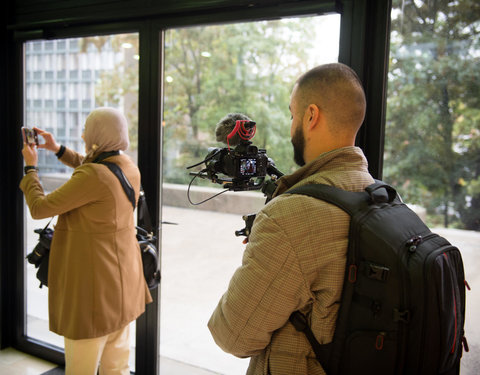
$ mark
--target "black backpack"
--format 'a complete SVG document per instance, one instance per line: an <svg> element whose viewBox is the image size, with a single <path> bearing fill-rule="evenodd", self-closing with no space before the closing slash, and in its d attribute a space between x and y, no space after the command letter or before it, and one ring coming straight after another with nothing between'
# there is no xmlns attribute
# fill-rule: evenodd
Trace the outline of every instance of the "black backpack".
<svg viewBox="0 0 480 375"><path fill-rule="evenodd" d="M465 282L462 258L459 250L442 237L431 232L421 219L401 201L394 188L378 180L362 192L348 192L331 186L315 184L301 186L286 192L292 194L302 194L318 198L340 207L351 216L346 268L340 307L332 344L319 344L309 326L307 317L297 311L291 315L290 320L297 330L304 332L309 340L319 361L328 374L383 375L394 374L417 375L442 374L458 374L463 348L468 349L464 333L465 307Z"/></svg>

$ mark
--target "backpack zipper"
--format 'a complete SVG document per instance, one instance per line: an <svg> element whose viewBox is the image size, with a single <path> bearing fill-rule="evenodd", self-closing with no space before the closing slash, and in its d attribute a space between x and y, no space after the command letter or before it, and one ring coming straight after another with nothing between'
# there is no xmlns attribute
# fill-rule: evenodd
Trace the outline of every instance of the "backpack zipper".
<svg viewBox="0 0 480 375"><path fill-rule="evenodd" d="M427 264L430 264L426 261L430 258L435 258L440 255L444 254L450 249L454 248L454 246L450 244L447 244L432 252L425 257L424 266L424 280L426 285L428 281L427 279L429 274L430 269L427 270ZM423 348L425 345L425 341L426 339L425 334L425 330L423 330L421 340ZM423 317L422 327L425 327L427 317L425 313ZM424 296L424 306L426 306L428 297L425 293ZM420 358L420 362L418 363L423 363L424 352L422 351ZM428 238L438 237L439 236L433 233ZM456 309L455 311L455 317L456 315ZM456 299L455 302L456 305ZM455 340L454 343L455 346Z"/></svg>
<svg viewBox="0 0 480 375"><path fill-rule="evenodd" d="M401 277L402 281L401 286L401 299L404 305L404 311L409 311L411 307L411 303L408 292L405 291L412 286L408 271L411 257L416 253L418 246L424 242L438 236L437 234L430 232L424 236L420 235L416 235L406 241L399 249L401 253L400 259L402 260L401 265ZM401 348L404 348L408 342L408 331L406 328L405 323L399 322L399 333ZM406 351L403 349L399 357L404 368L405 362ZM422 343L424 343L424 334L422 331ZM423 358L420 358L419 364L423 363ZM422 353L420 357L424 357Z"/></svg>
<svg viewBox="0 0 480 375"><path fill-rule="evenodd" d="M424 236L420 235L416 235L405 242L404 247L406 247L408 251L407 255L406 264L408 268L410 260L410 259L412 255L416 252L418 246L422 243L431 239L439 236L438 234L431 232Z"/></svg>
<svg viewBox="0 0 480 375"><path fill-rule="evenodd" d="M452 347L450 353L453 354L455 353L456 344L458 335L457 325L458 325L457 304L457 300L455 290L452 290L452 293L454 305L454 319L455 317L454 325L455 323L454 331L454 335ZM446 252L447 251L443 252L443 255L447 261L447 262L451 262L450 261ZM455 279L454 275L450 275L454 281ZM449 269L451 273L451 269L449 268Z"/></svg>

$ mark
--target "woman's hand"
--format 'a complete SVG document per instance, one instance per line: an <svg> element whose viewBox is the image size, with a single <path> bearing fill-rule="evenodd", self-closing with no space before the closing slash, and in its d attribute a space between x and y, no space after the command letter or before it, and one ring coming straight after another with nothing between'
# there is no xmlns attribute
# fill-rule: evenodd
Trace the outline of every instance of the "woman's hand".
<svg viewBox="0 0 480 375"><path fill-rule="evenodd" d="M44 138L45 142L46 143L40 144L39 143L38 148L43 148L51 151L55 153L57 153L60 149L60 145L55 141L54 136L50 133L41 129L34 127L34 129L37 133L37 134L42 136Z"/></svg>
<svg viewBox="0 0 480 375"><path fill-rule="evenodd" d="M30 144L24 143L24 148L23 146L22 152L25 162L26 167L27 166L37 166L38 161L38 157L37 153L36 146L35 144Z"/></svg>

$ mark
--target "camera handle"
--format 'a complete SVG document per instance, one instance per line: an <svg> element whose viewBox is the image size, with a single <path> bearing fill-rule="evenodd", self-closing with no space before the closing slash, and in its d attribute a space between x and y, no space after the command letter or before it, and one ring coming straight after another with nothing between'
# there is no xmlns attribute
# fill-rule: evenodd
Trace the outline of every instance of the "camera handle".
<svg viewBox="0 0 480 375"><path fill-rule="evenodd" d="M267 197L265 204L269 202L272 198L273 193L274 193L277 187L276 180L284 175L275 166L271 158L267 167L267 172L271 177L271 179L263 182L261 186L261 190L263 194ZM235 236L244 236L248 237L250 235L253 224L256 217L256 214L243 215L242 218L245 222L245 226L242 230L235 231Z"/></svg>
<svg viewBox="0 0 480 375"><path fill-rule="evenodd" d="M245 222L245 227L240 230L234 232L237 237L241 236L245 236L248 238L249 234L250 235L254 220L255 220L256 214L248 214L250 215L246 215L242 216L242 218Z"/></svg>

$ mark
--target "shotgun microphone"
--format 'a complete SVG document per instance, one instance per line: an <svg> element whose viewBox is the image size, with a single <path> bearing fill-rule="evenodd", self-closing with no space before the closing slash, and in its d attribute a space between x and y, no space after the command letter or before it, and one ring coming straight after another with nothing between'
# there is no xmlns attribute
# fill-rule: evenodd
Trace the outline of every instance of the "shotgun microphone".
<svg viewBox="0 0 480 375"><path fill-rule="evenodd" d="M243 114L239 113L230 113L220 120L220 121L216 126L215 132L217 141L226 144L230 146L236 146L241 143L242 138L240 133L238 132L234 134L228 138L229 136L234 130L237 124L237 121L245 121L245 127L252 127L256 124L249 117Z"/></svg>

